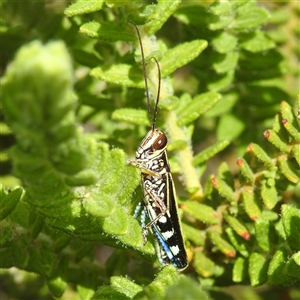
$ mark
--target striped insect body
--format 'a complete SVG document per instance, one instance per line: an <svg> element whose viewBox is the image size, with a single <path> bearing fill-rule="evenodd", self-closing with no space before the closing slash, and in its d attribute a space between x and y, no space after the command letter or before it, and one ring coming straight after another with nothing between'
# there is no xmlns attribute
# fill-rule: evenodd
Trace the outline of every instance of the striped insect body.
<svg viewBox="0 0 300 300"><path fill-rule="evenodd" d="M158 110L158 106L160 87L160 69L157 61L154 57L158 70L158 77L159 77L157 98L155 104L153 116L152 117L149 97L144 54L140 36L138 29L134 22L128 21L133 24L136 30L140 44L144 76L148 106L149 117L152 124L151 128L139 146L136 152L136 160L128 162L141 170L141 177L144 194L144 198L136 210L134 216L137 217L140 210L143 208L141 216L142 220L144 244L146 244L149 229L151 229L154 235L156 244L156 250L160 263L164 265L171 263L180 270L184 269L188 266L188 262L179 219L178 214L173 181L166 151L168 140L165 133L155 128L155 124ZM146 217L150 220L146 225Z"/></svg>

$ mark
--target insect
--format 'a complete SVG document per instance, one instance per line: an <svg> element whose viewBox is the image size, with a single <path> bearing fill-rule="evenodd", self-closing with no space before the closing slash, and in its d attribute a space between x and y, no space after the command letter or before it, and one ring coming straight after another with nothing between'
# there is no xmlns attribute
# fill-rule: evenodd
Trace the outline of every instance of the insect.
<svg viewBox="0 0 300 300"><path fill-rule="evenodd" d="M136 24L132 21L127 22L133 24L136 30L140 46L146 93L147 102L151 128L139 146L136 152L136 161L129 161L129 164L140 169L144 198L136 210L135 217L143 207L142 216L143 236L145 245L147 241L147 234L150 227L155 237L157 255L159 260L162 265L170 264L171 263L180 270L184 270L188 265L188 261L179 220L174 185L171 173L166 150L168 140L165 133L155 128L156 118L157 118L160 89L161 75L158 61L153 57L157 66L159 79L157 96L152 116L151 110L146 71L146 67L143 47L140 34ZM145 220L147 216L151 222L145 225Z"/></svg>

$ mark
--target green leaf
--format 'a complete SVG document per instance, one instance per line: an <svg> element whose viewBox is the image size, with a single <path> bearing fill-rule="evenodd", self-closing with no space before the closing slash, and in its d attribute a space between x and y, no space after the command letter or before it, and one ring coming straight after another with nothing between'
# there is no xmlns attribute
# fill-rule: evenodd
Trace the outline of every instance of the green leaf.
<svg viewBox="0 0 300 300"><path fill-rule="evenodd" d="M212 45L216 51L222 54L225 54L235 50L235 49L237 45L237 37L228 33L229 32L223 31L225 32L222 32L214 38L213 37L212 44Z"/></svg>
<svg viewBox="0 0 300 300"><path fill-rule="evenodd" d="M289 258L287 263L286 264L286 272L287 276L291 277L293 281L294 280L298 280L299 283L300 265L300 251L298 251L298 252L294 254Z"/></svg>
<svg viewBox="0 0 300 300"><path fill-rule="evenodd" d="M116 288L111 286L107 286L101 285L97 290L94 296L94 299L108 299L125 300L129 300L132 299L128 297L122 293L116 290Z"/></svg>
<svg viewBox="0 0 300 300"><path fill-rule="evenodd" d="M223 92L222 97L218 103L218 105L216 105L210 109L210 110L205 113L205 117L209 118L222 115L231 110L238 100L238 95L239 94L230 92L231 93L224 93Z"/></svg>
<svg viewBox="0 0 300 300"><path fill-rule="evenodd" d="M200 246L204 246L205 242L205 234L201 232L197 229L192 226L182 223L182 229L184 234L185 239L192 241L195 245Z"/></svg>
<svg viewBox="0 0 300 300"><path fill-rule="evenodd" d="M273 163L271 157L258 145L254 143L252 143L248 146L248 150L252 152L257 158L270 168L271 167L273 167Z"/></svg>
<svg viewBox="0 0 300 300"><path fill-rule="evenodd" d="M249 256L249 251L247 248L247 246L245 240L241 238L241 236L237 234L234 230L229 227L225 230L226 232L228 237L231 243L235 248L242 256L247 257Z"/></svg>
<svg viewBox="0 0 300 300"><path fill-rule="evenodd" d="M210 158L214 156L218 153L225 149L230 143L228 140L225 140L218 142L202 151L195 156L194 155L193 161L193 165L197 165L202 163L206 161Z"/></svg>
<svg viewBox="0 0 300 300"><path fill-rule="evenodd" d="M214 262L202 253L197 251L195 254L193 264L197 273L203 277L211 277L214 273L215 269Z"/></svg>
<svg viewBox="0 0 300 300"><path fill-rule="evenodd" d="M267 220L262 217L255 221L256 239L257 241L259 246L263 251L268 252L272 249L272 246L276 243L275 234L274 228L271 221Z"/></svg>
<svg viewBox="0 0 300 300"><path fill-rule="evenodd" d="M252 188L248 188L248 189L245 188L242 192L243 202L245 210L249 217L254 221L261 215L262 211L262 206L261 201L258 197L256 193L254 192Z"/></svg>
<svg viewBox="0 0 300 300"><path fill-rule="evenodd" d="M289 284L290 280L291 279L286 276L284 276L286 264L286 260L288 259L288 254L286 249L282 247L276 251L271 260L270 263L268 271L268 284L272 286L273 285L285 285Z"/></svg>
<svg viewBox="0 0 300 300"><path fill-rule="evenodd" d="M287 240L288 243L292 250L296 252L300 250L300 210L293 206L285 204L281 206L282 220Z"/></svg>
<svg viewBox="0 0 300 300"><path fill-rule="evenodd" d="M261 180L261 193L260 193L264 203L267 208L270 209L274 208L278 200L277 195L277 191L275 185L274 180Z"/></svg>
<svg viewBox="0 0 300 300"><path fill-rule="evenodd" d="M237 160L237 164L243 177L247 180L246 181L253 184L254 180L254 175L251 168L250 167L246 160L241 158Z"/></svg>
<svg viewBox="0 0 300 300"><path fill-rule="evenodd" d="M177 109L180 104L180 101L178 97L174 96L169 96L171 97L165 98L160 100L159 104L159 108L163 110L171 111Z"/></svg>
<svg viewBox="0 0 300 300"><path fill-rule="evenodd" d="M251 4L240 7L237 11L237 13L235 21L233 25L232 24L232 28L240 30L248 30L254 28L256 28L264 24L269 20L270 16L269 12L265 9L260 7L254 7L252 2Z"/></svg>
<svg viewBox="0 0 300 300"><path fill-rule="evenodd" d="M0 245L1 247L11 240L13 237L13 233L12 229L9 224L10 223L2 222L0 225Z"/></svg>
<svg viewBox="0 0 300 300"><path fill-rule="evenodd" d="M261 285L267 281L267 272L269 263L268 262L264 256L258 253L254 252L250 254L249 265L249 271L250 281L252 286L257 286Z"/></svg>
<svg viewBox="0 0 300 300"><path fill-rule="evenodd" d="M168 288L165 296L164 299L167 300L182 299L180 300L187 299L185 300L192 299L209 299L208 293L205 290L205 289L200 286L198 282L191 278L187 276L182 276L176 284Z"/></svg>
<svg viewBox="0 0 300 300"><path fill-rule="evenodd" d="M162 27L162 26L167 20L174 12L177 8L181 2L180 0L175 0L173 1L158 1L158 3L154 12L149 19L151 20L150 22L146 24L145 29L148 34L148 35L152 35Z"/></svg>
<svg viewBox="0 0 300 300"><path fill-rule="evenodd" d="M215 215L215 211L210 207L206 205L198 203L199 202L193 201L186 201L185 203L181 205L182 210L188 214L201 221L205 223L212 224L218 224L219 222Z"/></svg>
<svg viewBox="0 0 300 300"><path fill-rule="evenodd" d="M232 227L235 232L245 240L249 240L250 238L250 234L246 227L241 223L238 219L226 212L224 212L223 215L227 223Z"/></svg>
<svg viewBox="0 0 300 300"><path fill-rule="evenodd" d="M231 186L226 182L219 177L213 177L211 180L212 184L223 197L226 198L233 203L236 201L236 197L234 191L233 191Z"/></svg>
<svg viewBox="0 0 300 300"><path fill-rule="evenodd" d="M5 196L1 196L0 203L0 221L2 221L4 219L11 213L18 203L22 195L23 190L22 188L18 188L16 189Z"/></svg>
<svg viewBox="0 0 300 300"><path fill-rule="evenodd" d="M212 107L221 99L221 95L217 93L208 92L210 93L205 93L198 96L194 98L194 100L186 105L185 109L178 115L178 125L181 126L186 125L192 122L198 118L201 115Z"/></svg>
<svg viewBox="0 0 300 300"><path fill-rule="evenodd" d="M230 244L224 239L222 237L220 234L214 231L210 231L209 234L211 241L219 250L227 256L231 258L235 257L236 253L236 251L232 245Z"/></svg>
<svg viewBox="0 0 300 300"><path fill-rule="evenodd" d="M176 268L172 265L168 265L159 272L156 276L153 282L148 285L145 289L145 291L149 298L163 298L166 292L166 290L179 280L179 274Z"/></svg>
<svg viewBox="0 0 300 300"><path fill-rule="evenodd" d="M293 164L288 161L286 157L285 157L279 160L279 166L280 170L285 177L291 182L296 184L297 183L300 181L300 177L298 173L298 170L299 168L296 169Z"/></svg>
<svg viewBox="0 0 300 300"><path fill-rule="evenodd" d="M233 22L234 18L232 15L228 15L224 14L226 15L215 16L210 18L209 20L209 24L208 28L213 31L221 30L222 29L226 28Z"/></svg>
<svg viewBox="0 0 300 300"><path fill-rule="evenodd" d="M244 281L247 276L247 262L244 258L240 257L238 257L235 262L234 265L233 269L232 280L237 283Z"/></svg>
<svg viewBox="0 0 300 300"><path fill-rule="evenodd" d="M118 64L120 65L114 64L116 65L104 66L98 67L91 70L90 75L107 82L128 87L144 88L144 84L143 73L137 68L130 65L122 64Z"/></svg>
<svg viewBox="0 0 300 300"><path fill-rule="evenodd" d="M97 38L104 41L111 42L123 41L130 42L134 42L136 39L135 35L127 31L123 27L118 24L115 23L115 22L103 24L98 23L98 22L93 21L88 23L84 24L80 27L80 32L85 34L90 37L95 38Z"/></svg>
<svg viewBox="0 0 300 300"><path fill-rule="evenodd" d="M256 32L248 34L243 37L244 42L240 42L240 47L248 51L253 52L261 52L274 48L276 45L273 41L262 32L260 31L256 31Z"/></svg>
<svg viewBox="0 0 300 300"><path fill-rule="evenodd" d="M221 54L215 55L214 60L213 67L218 74L220 74L228 72L236 68L238 60L238 52L234 51L230 52L226 53L228 54Z"/></svg>
<svg viewBox="0 0 300 300"><path fill-rule="evenodd" d="M122 277L112 276L110 280L111 285L119 292L124 294L131 299L132 298L137 294L143 290L142 287L129 280L126 278Z"/></svg>
<svg viewBox="0 0 300 300"><path fill-rule="evenodd" d="M128 122L138 125L143 125L150 126L148 115L146 111L144 110L133 109L127 108L123 108L125 109L118 109L114 110L113 115L112 113L112 118L115 120L121 121Z"/></svg>
<svg viewBox="0 0 300 300"><path fill-rule="evenodd" d="M58 298L60 298L63 294L67 287L67 283L64 279L59 276L55 276L57 277L53 277L47 280L47 285L49 289L53 295L54 296Z"/></svg>
<svg viewBox="0 0 300 300"><path fill-rule="evenodd" d="M216 74L214 74L212 75L208 84L208 89L213 92L217 92L227 88L231 85L234 79L234 70L232 70L224 74L220 74L222 75Z"/></svg>
<svg viewBox="0 0 300 300"><path fill-rule="evenodd" d="M218 140L227 140L232 141L239 137L243 131L245 127L245 125L243 121L239 119L234 115L230 114L226 114L221 117L218 126L217 130L217 134Z"/></svg>
<svg viewBox="0 0 300 300"><path fill-rule="evenodd" d="M187 64L196 58L208 45L207 41L203 40L194 40L194 41L181 44L167 51L164 55L160 62L161 68L162 77L166 77L171 74L176 70L181 67Z"/></svg>
<svg viewBox="0 0 300 300"><path fill-rule="evenodd" d="M100 0L96 1L92 0L77 0L77 2L72 4L67 8L65 9L64 13L69 17L77 15L79 15L94 12L102 9L102 8L104 1L105 0Z"/></svg>

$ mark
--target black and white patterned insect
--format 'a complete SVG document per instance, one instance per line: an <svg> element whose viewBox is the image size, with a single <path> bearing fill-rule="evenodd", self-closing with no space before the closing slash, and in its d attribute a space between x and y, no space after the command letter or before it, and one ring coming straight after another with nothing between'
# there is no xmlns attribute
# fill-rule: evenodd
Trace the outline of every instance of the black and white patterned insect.
<svg viewBox="0 0 300 300"><path fill-rule="evenodd" d="M157 65L159 78L157 98L154 109L153 117L152 117L150 104L143 47L139 31L136 25L133 21L127 21L135 26L140 45L146 92L149 116L151 124L151 128L139 146L136 152L136 160L128 162L141 170L141 176L144 194L144 198L137 208L135 214L136 218L141 209L143 208L142 215L142 220L144 243L146 245L148 230L150 227L155 237L158 259L163 266L171 263L180 270L184 270L188 265L188 261L178 214L176 198L173 180L170 171L166 149L168 141L165 133L155 128L156 118L157 117L161 78L159 65L156 59L153 57ZM147 216L150 222L145 225L145 220Z"/></svg>

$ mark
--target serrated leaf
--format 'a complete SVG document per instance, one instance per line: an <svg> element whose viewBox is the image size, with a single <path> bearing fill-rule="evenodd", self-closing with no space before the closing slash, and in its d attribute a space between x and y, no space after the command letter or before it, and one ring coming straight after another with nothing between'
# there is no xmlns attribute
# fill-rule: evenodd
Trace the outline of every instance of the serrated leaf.
<svg viewBox="0 0 300 300"><path fill-rule="evenodd" d="M277 191L275 185L276 184L270 184L270 180L261 180L261 189L260 193L264 203L267 208L270 209L274 208L277 202Z"/></svg>
<svg viewBox="0 0 300 300"><path fill-rule="evenodd" d="M153 282L148 285L145 289L145 290L148 295L150 299L157 298L163 298L166 290L169 286L170 287L179 280L179 274L176 268L172 265L168 265L159 272L156 276Z"/></svg>
<svg viewBox="0 0 300 300"><path fill-rule="evenodd" d="M97 174L94 172L90 170L84 170L78 173L73 176L69 176L65 178L66 183L70 186L86 186L94 184L97 182Z"/></svg>
<svg viewBox="0 0 300 300"><path fill-rule="evenodd" d="M104 66L95 68L91 70L90 75L107 82L128 87L144 88L144 84L143 73L137 68L133 66L124 64L114 64L116 65Z"/></svg>
<svg viewBox="0 0 300 300"><path fill-rule="evenodd" d="M242 256L247 257L249 256L249 252L247 248L247 246L245 240L241 238L241 236L236 233L232 228L228 227L225 231L226 231L228 237L231 243L235 248Z"/></svg>
<svg viewBox="0 0 300 300"><path fill-rule="evenodd" d="M214 31L223 29L228 27L234 19L233 15L226 15L226 14L224 15L216 16L212 17L209 19L209 23L208 27L209 29Z"/></svg>
<svg viewBox="0 0 300 300"><path fill-rule="evenodd" d="M261 202L258 198L256 194L252 189L246 189L246 188L242 191L243 201L244 207L246 212L250 218L254 221L261 215L262 211Z"/></svg>
<svg viewBox="0 0 300 300"><path fill-rule="evenodd" d="M104 1L105 0L96 0L98 1L90 0L77 0L77 2L72 4L67 8L65 9L64 13L69 17L77 15L79 15L94 12L102 9L102 8Z"/></svg>
<svg viewBox="0 0 300 300"><path fill-rule="evenodd" d="M212 43L213 46L216 51L220 53L225 54L232 51L236 48L237 44L237 39L235 36L230 34L225 31L224 31L217 36L218 37L213 38Z"/></svg>
<svg viewBox="0 0 300 300"><path fill-rule="evenodd" d="M83 201L83 206L89 214L90 214L97 217L106 217L110 215L114 212L116 204L111 198L110 195L109 195L105 193L100 190L100 191L93 194L93 197L92 195L88 196L85 197ZM89 192L88 195L90 194Z"/></svg>
<svg viewBox="0 0 300 300"><path fill-rule="evenodd" d="M250 234L246 227L236 218L231 215L227 213L223 213L223 215L226 221L233 229L237 234L245 240L249 240L250 238Z"/></svg>
<svg viewBox="0 0 300 300"><path fill-rule="evenodd" d="M116 22L102 24L98 22L93 21L82 25L79 30L80 32L85 34L93 38L97 38L104 41L111 42L124 41L129 42L133 42L137 39L136 38L133 34L123 29L123 27L118 24L114 23Z"/></svg>
<svg viewBox="0 0 300 300"><path fill-rule="evenodd" d="M176 284L169 287L164 298L164 300L184 299L209 299L208 293L206 292L204 288L201 287L197 281L187 276L182 276Z"/></svg>
<svg viewBox="0 0 300 300"><path fill-rule="evenodd" d="M238 100L239 97L237 93L231 92L232 93L228 93L222 94L222 97L218 103L218 105L216 105L210 109L210 110L205 113L205 117L209 117L208 118L217 116L222 115L226 113L232 109L232 108Z"/></svg>
<svg viewBox="0 0 300 300"><path fill-rule="evenodd" d="M300 250L300 210L293 206L285 204L281 206L282 220L283 225L287 240L289 245L290 245L291 249L296 252Z"/></svg>
<svg viewBox="0 0 300 300"><path fill-rule="evenodd" d="M137 294L143 290L142 287L136 284L128 279L124 277L122 277L112 276L110 280L111 285L116 288L117 291L124 294L131 299L132 298Z"/></svg>
<svg viewBox="0 0 300 300"><path fill-rule="evenodd" d="M62 277L58 276L54 277L52 277L47 280L47 285L49 289L53 296L60 298L63 294L66 289L68 284L67 283Z"/></svg>
<svg viewBox="0 0 300 300"><path fill-rule="evenodd" d="M182 223L182 229L184 234L185 239L192 241L195 245L200 246L204 246L205 242L205 234L192 226Z"/></svg>
<svg viewBox="0 0 300 300"><path fill-rule="evenodd" d="M244 258L240 257L238 257L235 262L234 265L232 275L232 280L237 283L241 282L246 279L247 273L247 262Z"/></svg>
<svg viewBox="0 0 300 300"><path fill-rule="evenodd" d="M199 202L193 201L186 201L185 203L181 205L182 210L188 214L205 223L212 224L218 224L219 222L215 215L216 213L212 208L206 205L198 203Z"/></svg>
<svg viewBox="0 0 300 300"><path fill-rule="evenodd" d="M171 97L165 98L160 100L159 107L160 109L170 111L177 109L180 104L180 101L178 97L174 96L169 96Z"/></svg>
<svg viewBox="0 0 300 300"><path fill-rule="evenodd" d="M300 144L295 144L292 149L292 152L293 156L296 160L298 164L299 167L300 165Z"/></svg>
<svg viewBox="0 0 300 300"><path fill-rule="evenodd" d="M254 143L251 143L248 147L248 149L246 150L253 152L254 155L265 164L269 167L273 167L273 163L271 157L269 157L267 153L258 145Z"/></svg>
<svg viewBox="0 0 300 300"><path fill-rule="evenodd" d="M249 264L249 271L250 281L252 286L257 286L261 285L267 281L267 272L269 263L268 262L264 256L258 253L254 252L250 255Z"/></svg>
<svg viewBox="0 0 300 300"><path fill-rule="evenodd" d="M293 165L288 161L286 157L283 157L278 160L279 166L280 169L282 173L290 182L295 183L295 184L299 182L300 178L298 170L300 168L296 169L295 169Z"/></svg>
<svg viewBox="0 0 300 300"><path fill-rule="evenodd" d="M252 28L256 28L264 24L269 20L270 16L269 12L266 9L252 6L253 7L249 8L249 5L244 5L246 6L241 7L237 10L237 14L235 20L235 21L232 25L233 29L244 30L248 30Z"/></svg>
<svg viewBox="0 0 300 300"><path fill-rule="evenodd" d="M11 240L13 236L13 232L11 226L8 224L10 223L2 222L0 228L0 246L2 246L6 243Z"/></svg>
<svg viewBox="0 0 300 300"><path fill-rule="evenodd" d="M95 299L114 299L125 300L129 300L132 298L130 298L116 290L116 288L115 287L102 285L102 286L99 287L95 293L94 298Z"/></svg>
<svg viewBox="0 0 300 300"><path fill-rule="evenodd" d="M221 75L214 73L211 77L208 84L208 89L213 92L217 92L227 88L231 85L234 79L234 70L231 70L225 74L221 74Z"/></svg>
<svg viewBox="0 0 300 300"><path fill-rule="evenodd" d="M22 195L23 190L22 188L18 188L16 189L0 199L0 221L2 221L4 219L11 213L18 203Z"/></svg>
<svg viewBox="0 0 300 300"><path fill-rule="evenodd" d="M133 109L127 108L123 108L125 109L117 109L113 112L112 117L115 120L133 123L133 124L150 126L148 115L146 111L144 110Z"/></svg>
<svg viewBox="0 0 300 300"><path fill-rule="evenodd" d="M227 140L231 141L235 140L238 136L240 136L243 131L245 127L245 125L243 121L239 119L234 115L230 114L226 114L221 117L218 125L217 132L217 136L218 140Z"/></svg>
<svg viewBox="0 0 300 300"><path fill-rule="evenodd" d="M217 177L213 177L211 180L212 184L222 196L226 198L233 203L236 202L236 197L232 188L229 184L220 178L220 175L217 179Z"/></svg>
<svg viewBox="0 0 300 300"><path fill-rule="evenodd" d="M181 67L187 64L191 61L195 59L208 45L207 41L203 40L194 40L194 41L181 44L167 51L164 55L160 62L161 68L162 77L165 77L171 74L176 70Z"/></svg>
<svg viewBox="0 0 300 300"><path fill-rule="evenodd" d="M291 277L293 280L295 279L299 281L300 267L300 251L298 251L298 252L294 254L289 258L287 264L285 261L286 265L286 272L287 276Z"/></svg>
<svg viewBox="0 0 300 300"><path fill-rule="evenodd" d="M245 178L247 182L253 183L254 181L254 175L252 170L246 160L241 158L237 160L237 164L243 177Z"/></svg>
<svg viewBox="0 0 300 300"><path fill-rule="evenodd" d="M274 229L272 226L272 222L261 217L255 222L256 238L256 239L261 250L266 251L264 252L269 252L274 243L274 233L275 235Z"/></svg>
<svg viewBox="0 0 300 300"><path fill-rule="evenodd" d="M235 257L236 253L236 251L232 245L230 244L224 239L222 237L220 234L214 231L210 231L209 234L211 241L219 250L227 256L231 258Z"/></svg>
<svg viewBox="0 0 300 300"><path fill-rule="evenodd" d="M178 125L181 126L186 125L192 122L198 118L201 115L212 107L221 99L221 95L217 93L209 92L210 93L205 93L198 96L194 98L194 100L186 105L185 109L178 115Z"/></svg>
<svg viewBox="0 0 300 300"><path fill-rule="evenodd" d="M118 234L126 234L128 230L129 226L130 223L128 214L126 214L126 210L122 207L117 207L116 211L111 215L103 219L103 230L109 234L115 235Z"/></svg>
<svg viewBox="0 0 300 300"><path fill-rule="evenodd" d="M195 156L194 155L193 161L193 165L197 165L202 163L203 162L207 161L207 160L215 155L226 148L230 143L228 140L222 140L224 141L220 141L202 151Z"/></svg>
<svg viewBox="0 0 300 300"><path fill-rule="evenodd" d="M262 32L260 31L256 31L256 32L248 34L247 36L244 36L244 41L240 43L240 47L250 52L261 52L274 48L276 45L271 39Z"/></svg>
<svg viewBox="0 0 300 300"><path fill-rule="evenodd" d="M274 285L278 286L279 285L285 285L290 282L290 278L286 276L284 271L286 266L286 262L288 257L288 254L286 249L282 247L282 248L278 249L272 257L268 270L268 283L270 286Z"/></svg>
<svg viewBox="0 0 300 300"><path fill-rule="evenodd" d="M158 3L154 12L149 18L151 21L146 24L145 28L146 32L150 35L152 35L162 27L162 26L166 21L174 12L177 8L181 2L180 0L177 0L173 1L158 1Z"/></svg>
<svg viewBox="0 0 300 300"><path fill-rule="evenodd" d="M214 262L207 257L201 252L196 252L194 257L194 261L193 264L195 269L198 274L206 278L207 277L211 277L214 273Z"/></svg>
<svg viewBox="0 0 300 300"><path fill-rule="evenodd" d="M236 68L238 60L239 54L238 56L238 52L232 51L225 54L219 54L214 56L213 61L213 67L215 71L219 74L225 73L230 71Z"/></svg>

